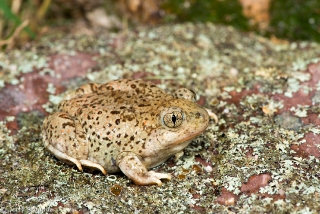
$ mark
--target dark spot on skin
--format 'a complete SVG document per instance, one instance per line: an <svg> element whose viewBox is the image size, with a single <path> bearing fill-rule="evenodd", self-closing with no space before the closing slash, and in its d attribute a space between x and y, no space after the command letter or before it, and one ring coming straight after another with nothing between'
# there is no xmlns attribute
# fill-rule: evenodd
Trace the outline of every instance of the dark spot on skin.
<svg viewBox="0 0 320 214"><path fill-rule="evenodd" d="M89 114L87 117L88 120L91 120L91 118Z"/></svg>
<svg viewBox="0 0 320 214"><path fill-rule="evenodd" d="M134 118L134 116L132 115L125 115L124 118L125 120L132 121Z"/></svg>
<svg viewBox="0 0 320 214"><path fill-rule="evenodd" d="M119 114L120 112L121 111L116 111L114 110L109 113L114 114Z"/></svg>
<svg viewBox="0 0 320 214"><path fill-rule="evenodd" d="M111 140L107 137L103 137L105 138L101 138L106 141L110 141Z"/></svg>
<svg viewBox="0 0 320 214"><path fill-rule="evenodd" d="M89 125L89 128L92 129L92 125Z"/></svg>
<svg viewBox="0 0 320 214"><path fill-rule="evenodd" d="M132 141L136 138L133 136L131 136L130 139Z"/></svg>
<svg viewBox="0 0 320 214"><path fill-rule="evenodd" d="M131 88L134 89L136 88L136 85L135 84L131 84Z"/></svg>
<svg viewBox="0 0 320 214"><path fill-rule="evenodd" d="M125 132L124 138L127 138L128 136L127 132L126 134Z"/></svg>
<svg viewBox="0 0 320 214"><path fill-rule="evenodd" d="M139 104L138 107L144 107L151 106L151 104Z"/></svg>
<svg viewBox="0 0 320 214"><path fill-rule="evenodd" d="M139 86L143 88L144 88L148 85L145 83L139 83Z"/></svg>
<svg viewBox="0 0 320 214"><path fill-rule="evenodd" d="M97 117L96 120L99 120L99 117Z"/></svg>
<svg viewBox="0 0 320 214"><path fill-rule="evenodd" d="M115 89L111 86L107 86L107 88L106 86L107 90L113 90Z"/></svg>
<svg viewBox="0 0 320 214"><path fill-rule="evenodd" d="M81 108L78 112L79 116L80 115L84 112L83 111Z"/></svg>
<svg viewBox="0 0 320 214"><path fill-rule="evenodd" d="M127 98L131 98L132 97L128 95Z"/></svg>
<svg viewBox="0 0 320 214"><path fill-rule="evenodd" d="M117 137L120 138L121 136L121 134L118 134Z"/></svg>
<svg viewBox="0 0 320 214"><path fill-rule="evenodd" d="M115 121L116 125L119 125L120 123L120 119L118 119Z"/></svg>
<svg viewBox="0 0 320 214"><path fill-rule="evenodd" d="M145 143L144 141L142 148L145 149Z"/></svg>
<svg viewBox="0 0 320 214"><path fill-rule="evenodd" d="M107 145L108 149L112 143L108 143Z"/></svg>
<svg viewBox="0 0 320 214"><path fill-rule="evenodd" d="M139 144L140 141L137 141L134 143Z"/></svg>
<svg viewBox="0 0 320 214"><path fill-rule="evenodd" d="M95 98L91 100L91 103L95 103L96 100L98 100L98 98Z"/></svg>
<svg viewBox="0 0 320 214"><path fill-rule="evenodd" d="M97 135L97 138L100 139L100 135Z"/></svg>
<svg viewBox="0 0 320 214"><path fill-rule="evenodd" d="M74 127L75 126L74 123L70 122L66 122L68 123L63 123L62 126L63 128L67 128L65 127L68 126Z"/></svg>
<svg viewBox="0 0 320 214"><path fill-rule="evenodd" d="M93 147L93 143L91 143L91 147Z"/></svg>
<svg viewBox="0 0 320 214"><path fill-rule="evenodd" d="M85 135L81 134L79 134L78 137L82 139L85 139L87 137Z"/></svg>
<svg viewBox="0 0 320 214"><path fill-rule="evenodd" d="M98 152L100 149L100 147L97 147L94 151L94 152Z"/></svg>
<svg viewBox="0 0 320 214"><path fill-rule="evenodd" d="M96 104L100 105L103 101L102 99L101 99L97 101ZM99 112L98 113L99 115Z"/></svg>
<svg viewBox="0 0 320 214"><path fill-rule="evenodd" d="M139 153L142 153L142 150L139 150Z"/></svg>
<svg viewBox="0 0 320 214"><path fill-rule="evenodd" d="M117 145L120 146L121 146L121 141L116 141Z"/></svg>
<svg viewBox="0 0 320 214"><path fill-rule="evenodd" d="M76 93L81 93L79 92L84 93L84 89L82 88L78 88L76 91Z"/></svg>
<svg viewBox="0 0 320 214"><path fill-rule="evenodd" d="M126 107L125 106L121 106L120 109L125 109Z"/></svg>
<svg viewBox="0 0 320 214"><path fill-rule="evenodd" d="M102 111L98 111L98 114L102 114Z"/></svg>
<svg viewBox="0 0 320 214"><path fill-rule="evenodd" d="M92 83L90 83L90 87L91 91L96 92L97 88L96 84Z"/></svg>
<svg viewBox="0 0 320 214"><path fill-rule="evenodd" d="M108 136L110 133L110 131L108 131L107 134Z"/></svg>

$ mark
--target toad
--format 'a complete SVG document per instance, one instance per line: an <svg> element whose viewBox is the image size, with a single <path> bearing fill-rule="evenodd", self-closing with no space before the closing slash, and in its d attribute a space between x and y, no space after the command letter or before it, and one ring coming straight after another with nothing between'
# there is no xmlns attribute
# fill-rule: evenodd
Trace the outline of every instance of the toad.
<svg viewBox="0 0 320 214"><path fill-rule="evenodd" d="M138 185L162 184L161 179L171 179L171 175L147 170L163 163L170 157L174 155L179 156L184 148L190 143L192 139L201 134L209 124L209 116L207 111L196 103L194 92L185 88L178 89L172 96L152 83L139 80L115 80L102 85L89 83L66 95L64 99L58 106L58 110L44 119L42 130L42 134L45 148L60 160L68 164L75 164L80 171L84 167L98 169L104 174L121 171Z"/></svg>

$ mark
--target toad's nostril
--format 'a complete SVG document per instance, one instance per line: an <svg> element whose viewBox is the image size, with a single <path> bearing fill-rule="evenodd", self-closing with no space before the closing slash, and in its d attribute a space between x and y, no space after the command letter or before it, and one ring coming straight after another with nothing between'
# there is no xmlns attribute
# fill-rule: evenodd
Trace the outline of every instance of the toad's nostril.
<svg viewBox="0 0 320 214"><path fill-rule="evenodd" d="M197 118L201 117L201 115L198 111L195 115L196 119Z"/></svg>

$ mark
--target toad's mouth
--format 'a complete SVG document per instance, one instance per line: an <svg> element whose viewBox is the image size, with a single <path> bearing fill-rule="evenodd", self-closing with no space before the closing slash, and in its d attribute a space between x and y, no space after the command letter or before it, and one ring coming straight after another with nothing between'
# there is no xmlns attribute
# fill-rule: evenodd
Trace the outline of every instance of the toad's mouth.
<svg viewBox="0 0 320 214"><path fill-rule="evenodd" d="M194 134L181 139L176 142L175 144L179 144L178 145L185 142L190 141L200 135L204 132L206 128L204 128L204 129Z"/></svg>
<svg viewBox="0 0 320 214"><path fill-rule="evenodd" d="M204 127L202 128L204 129L199 130L196 132L190 133L185 137L181 137L181 135L176 137L174 141L176 142L172 143L168 143L165 147L166 148L172 147L173 145L177 146L179 145L183 145L187 146L191 140L192 140L200 135L206 130L207 126L206 126Z"/></svg>

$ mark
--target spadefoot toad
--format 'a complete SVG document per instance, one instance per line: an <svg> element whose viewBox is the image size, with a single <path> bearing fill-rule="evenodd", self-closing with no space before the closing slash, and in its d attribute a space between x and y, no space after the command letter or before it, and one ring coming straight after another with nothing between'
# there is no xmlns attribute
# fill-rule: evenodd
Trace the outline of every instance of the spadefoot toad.
<svg viewBox="0 0 320 214"><path fill-rule="evenodd" d="M187 146L192 139L202 133L208 125L209 119L207 111L196 103L194 92L184 88L178 90L172 95L168 94L163 90L151 83L140 80L117 80L100 85L91 83L87 84L68 94L58 106L58 111L45 118L42 129L42 134L45 148L62 161L68 164L75 164L80 171L82 166L99 170L104 174L121 171L138 185L162 184L161 179L171 179L170 174L146 170L161 164L171 156L180 152Z"/></svg>

